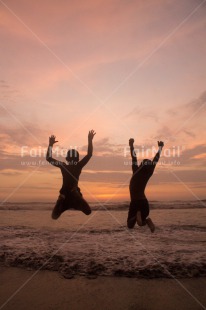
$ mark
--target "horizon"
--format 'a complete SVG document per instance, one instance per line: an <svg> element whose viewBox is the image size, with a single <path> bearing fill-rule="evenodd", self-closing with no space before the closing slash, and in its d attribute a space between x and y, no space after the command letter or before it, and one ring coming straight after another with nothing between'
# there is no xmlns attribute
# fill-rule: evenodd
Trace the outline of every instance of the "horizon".
<svg viewBox="0 0 206 310"><path fill-rule="evenodd" d="M39 201L32 200L28 201L7 201L3 203L6 204L16 204L14 203L21 204L37 203L48 204L53 204L54 202L53 200L47 201ZM151 200L150 198L150 203L157 202L169 203L172 202L172 203L177 202L199 202L206 201L206 197L205 199L197 200L198 199L190 200ZM130 199L126 200L117 200L106 202L102 200L96 201L89 201L88 199L88 203L95 204L95 203L98 204L98 203L103 204L109 204L113 203L115 204L122 203L120 204L130 203ZM0 201L0 204L2 204L2 201Z"/></svg>

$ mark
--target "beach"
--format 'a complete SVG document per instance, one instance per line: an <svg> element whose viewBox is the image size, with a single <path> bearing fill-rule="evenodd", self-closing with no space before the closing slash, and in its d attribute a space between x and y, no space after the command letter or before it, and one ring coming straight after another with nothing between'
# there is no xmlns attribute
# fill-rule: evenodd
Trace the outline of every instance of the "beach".
<svg viewBox="0 0 206 310"><path fill-rule="evenodd" d="M200 205L169 203L151 208L151 216L156 225L156 230L153 235L148 228L136 226L132 231L126 227L127 211L125 206L116 206L100 209L93 207L93 212L89 217L80 212L72 210L64 212L57 221L51 219L51 204L9 204L0 209L0 225L1 233L0 237L1 283L1 309L26 309L30 303L29 309L156 309L205 309L206 305L205 290L206 278L206 251L205 247L206 237L206 210Z"/></svg>
<svg viewBox="0 0 206 310"><path fill-rule="evenodd" d="M153 280L110 277L100 277L90 280L84 277L78 277L74 279L68 280L60 276L57 272L41 271L35 274L33 271L27 271L22 269L1 267L0 302L1 306L0 309L11 310L17 309L22 310L26 309L35 310L59 309L64 310L82 310L110 309L127 310L158 310L162 309L173 310L179 309L184 310L197 310L206 308L206 296L205 292L206 282L206 278L182 279L180 283L170 279L151 279Z"/></svg>

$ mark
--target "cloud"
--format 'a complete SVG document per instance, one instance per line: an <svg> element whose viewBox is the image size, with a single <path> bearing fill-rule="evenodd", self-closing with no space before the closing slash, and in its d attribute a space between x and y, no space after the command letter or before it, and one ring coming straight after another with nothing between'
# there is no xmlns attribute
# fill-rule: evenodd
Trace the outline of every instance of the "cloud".
<svg viewBox="0 0 206 310"><path fill-rule="evenodd" d="M204 137L199 133L200 128L204 128L205 124L205 116L204 114L206 110L206 91L203 91L197 98L190 101L182 104L177 107L172 108L165 110L165 112L159 123L161 124L156 130L154 138L159 140L161 136L161 139L167 140L164 142L173 142L175 141L180 144L184 143L185 144L192 139L192 143L200 143L200 139Z"/></svg>
<svg viewBox="0 0 206 310"><path fill-rule="evenodd" d="M171 128L166 125L162 125L161 127L157 129L155 135L154 134L153 139L159 141L157 140L162 140L166 142L166 141L170 140L168 141L174 140L173 136L173 132L172 128Z"/></svg>
<svg viewBox="0 0 206 310"><path fill-rule="evenodd" d="M139 116L142 112L143 108L139 106L134 107L130 112L128 112L125 116L124 114L123 119L125 119L135 116L135 117Z"/></svg>
<svg viewBox="0 0 206 310"><path fill-rule="evenodd" d="M187 135L192 138L195 138L196 136L197 135L193 132L188 130L183 130L183 132Z"/></svg>
<svg viewBox="0 0 206 310"><path fill-rule="evenodd" d="M154 2L150 1L146 4L142 1L131 1L127 3L117 0L111 2L97 1L85 1L72 2L60 1L58 5L55 3L47 0L42 3L40 11L38 5L34 2L20 1L17 6L16 1L10 1L8 5L15 13L44 43L48 44L49 48L67 65L75 72L87 74L89 67L99 67L102 69L107 64L112 65L120 60L127 61L133 59L132 66L147 55L162 39L166 32L165 28L170 29L174 22L174 17L170 10L171 3L166 3L161 0ZM7 43L14 40L17 46L16 51L19 60L23 60L19 69L23 73L25 71L26 76L30 75L30 78L38 80L38 68L45 77L40 80L44 80L48 71L47 78L51 76L55 81L55 75L49 72L49 68L53 67L57 59L53 63L54 55L50 54L35 36L25 27L2 5L1 7L3 28L5 32L8 30L12 40L8 40L8 34L2 37ZM176 3L172 5L173 12L179 11L184 12L184 5L181 7ZM160 20L164 24L164 28L159 26ZM28 84L31 79L25 79ZM53 71L59 71L55 67ZM115 77L117 81L118 75ZM32 67L32 70L27 70ZM5 52L8 56L6 49Z"/></svg>
<svg viewBox="0 0 206 310"><path fill-rule="evenodd" d="M180 159L184 165L190 164L192 167L192 165L196 166L199 165L203 167L205 167L206 161L206 157L202 155L206 153L206 144L199 144L201 145L197 145L191 148L189 148L183 151Z"/></svg>
<svg viewBox="0 0 206 310"><path fill-rule="evenodd" d="M0 173L1 175L10 176L15 176L22 175L23 173L23 172L18 170L12 169L2 169L1 171L0 169Z"/></svg>
<svg viewBox="0 0 206 310"><path fill-rule="evenodd" d="M199 182L206 182L206 175L205 171L195 171L192 169L186 171L184 170L176 170L173 173L168 170L157 174L153 176L153 177L151 180L151 184L155 184L157 182L175 182L181 186L183 186L181 182L186 183L190 182L194 183ZM178 178L178 179L176 178L177 176Z"/></svg>
<svg viewBox="0 0 206 310"><path fill-rule="evenodd" d="M1 117L4 113L3 110L8 114L5 104L7 102L8 104L8 101L11 105L15 105L13 104L16 103L16 99L19 98L19 94L20 95L17 89L16 89L5 80L0 80L0 101Z"/></svg>
<svg viewBox="0 0 206 310"><path fill-rule="evenodd" d="M98 155L112 155L116 154L117 150L116 146L108 141L111 140L107 137L95 141L95 154ZM88 145L85 145L81 147L82 152L83 151L86 152L88 148Z"/></svg>
<svg viewBox="0 0 206 310"><path fill-rule="evenodd" d="M10 87L6 82L5 80L0 80L0 87L1 89L5 88L9 88Z"/></svg>
<svg viewBox="0 0 206 310"><path fill-rule="evenodd" d="M196 155L192 158L197 159L206 159L206 153L202 153L200 154Z"/></svg>
<svg viewBox="0 0 206 310"><path fill-rule="evenodd" d="M16 124L12 125L0 125L1 139L1 145L2 143L4 153L13 153L15 149L20 149L20 147L24 146L24 145L32 147L33 146L34 147L38 145L48 145L44 142L48 140L49 133L48 130L40 128L38 125L27 122L23 122L19 121L18 126Z"/></svg>
<svg viewBox="0 0 206 310"><path fill-rule="evenodd" d="M206 182L192 182L188 184L190 188L200 188L205 189L206 187Z"/></svg>
<svg viewBox="0 0 206 310"><path fill-rule="evenodd" d="M178 106L178 110L176 107L174 109L170 109L166 112L171 115L179 115L183 118L185 119L185 115L189 115L192 116L191 113L192 112L196 112L196 113L201 110L199 109L202 108L200 113L204 113L206 110L203 108L205 108L206 100L206 91L204 91L196 98L188 102Z"/></svg>
<svg viewBox="0 0 206 310"><path fill-rule="evenodd" d="M193 100L185 105L183 106L186 108L190 108L195 111L197 111L197 109L204 108L205 108L206 100L206 91L204 91L199 97ZM205 109L201 109L201 112L206 111Z"/></svg>

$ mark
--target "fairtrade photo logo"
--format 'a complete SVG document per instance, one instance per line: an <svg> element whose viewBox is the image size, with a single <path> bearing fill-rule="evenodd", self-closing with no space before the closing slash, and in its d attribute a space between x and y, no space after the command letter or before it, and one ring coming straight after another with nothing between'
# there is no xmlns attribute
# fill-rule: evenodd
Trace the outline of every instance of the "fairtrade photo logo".
<svg viewBox="0 0 206 310"><path fill-rule="evenodd" d="M180 159L182 152L185 148L184 146L178 146L180 145L176 146L173 146L169 148L163 148L161 152L161 159L159 160L159 164L162 165L168 164L171 165L180 165ZM137 157L140 161L148 158L153 159L159 150L158 147L154 146L148 148L143 145L143 146L135 148L132 152L132 155ZM123 155L126 159L131 157L131 151L129 146L125 146L123 150ZM124 165L128 165L126 166L132 165L132 160L126 160L128 161L124 161Z"/></svg>
<svg viewBox="0 0 206 310"><path fill-rule="evenodd" d="M27 146L22 146L21 149L21 157L25 157L26 156L34 158L37 157L46 157L46 156L48 149L48 147L43 147L39 146L34 148L31 148ZM66 148L59 148L58 146L56 147L51 148L53 149L49 149L50 153L52 150L52 156L56 157L56 158L60 157L64 157L64 159L67 155L68 150L72 150L73 149L77 151L78 147L76 146L70 146Z"/></svg>
<svg viewBox="0 0 206 310"><path fill-rule="evenodd" d="M49 165L49 163L45 160L48 151L48 147L44 147L40 146L32 148L28 146L22 146L20 152L22 158L26 158L28 160L22 160L21 163L22 166L42 166ZM58 158L65 158L68 154L68 150L75 150L77 154L77 151L78 147L76 146L70 146L66 148L60 148L57 146L49 149L49 156L51 156L57 159Z"/></svg>

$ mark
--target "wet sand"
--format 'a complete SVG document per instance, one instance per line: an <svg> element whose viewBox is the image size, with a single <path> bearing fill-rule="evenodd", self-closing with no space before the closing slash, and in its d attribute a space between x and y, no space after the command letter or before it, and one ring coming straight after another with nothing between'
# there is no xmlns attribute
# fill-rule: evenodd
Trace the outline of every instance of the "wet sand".
<svg viewBox="0 0 206 310"><path fill-rule="evenodd" d="M66 310L88 310L114 309L143 310L159 310L161 309L174 310L178 309L183 310L191 310L206 309L206 278L179 279L179 284L176 280L168 279L139 279L120 277L99 277L95 279L90 279L83 277L78 277L71 279L66 279L60 276L57 272L45 271L30 271L23 269L11 267L0 267L0 274L1 278L0 285L0 309L11 310L29 310L44 310L59 310L57 309Z"/></svg>

